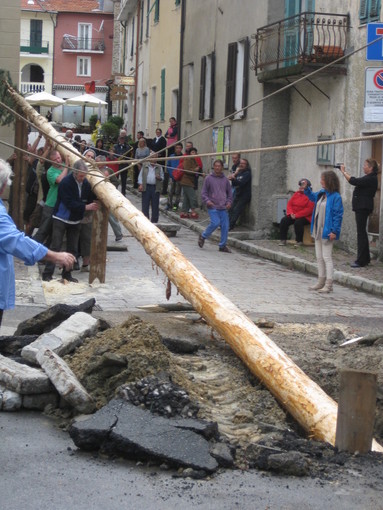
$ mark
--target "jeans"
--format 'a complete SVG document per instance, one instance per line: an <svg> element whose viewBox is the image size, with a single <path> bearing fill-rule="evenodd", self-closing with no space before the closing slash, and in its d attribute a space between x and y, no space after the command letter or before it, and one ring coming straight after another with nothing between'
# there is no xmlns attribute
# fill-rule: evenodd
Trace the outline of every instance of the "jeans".
<svg viewBox="0 0 383 510"><path fill-rule="evenodd" d="M226 246L229 228L229 216L227 210L208 209L210 219L210 223L206 229L202 234L202 237L205 239L209 238L212 233L220 226L221 228L221 237L219 247L223 247Z"/></svg>
<svg viewBox="0 0 383 510"><path fill-rule="evenodd" d="M251 199L249 196L239 196L238 198L238 192L236 192L236 196L235 197L231 208L229 212L230 229L233 229L235 227L236 223L242 212Z"/></svg>
<svg viewBox="0 0 383 510"><path fill-rule="evenodd" d="M64 236L66 233L67 244L66 251L76 256L77 255L80 229L80 224L68 224L57 219L53 219L51 250L57 252L61 251ZM47 262L43 272L43 277L49 276L52 277L55 269L55 264L52 262ZM63 267L62 276L65 277L68 273L70 276L70 271L66 271Z"/></svg>
<svg viewBox="0 0 383 510"><path fill-rule="evenodd" d="M323 239L315 239L315 250L318 266L318 277L320 278L324 277L328 280L333 280L333 274L334 270L332 258L332 254L333 246L334 242L329 240Z"/></svg>
<svg viewBox="0 0 383 510"><path fill-rule="evenodd" d="M154 183L153 185L147 184L146 186L146 190L142 192L142 212L149 220L150 216L149 214L150 204L152 209L151 218L151 223L157 223L159 218L159 207L160 193L156 191L156 186Z"/></svg>

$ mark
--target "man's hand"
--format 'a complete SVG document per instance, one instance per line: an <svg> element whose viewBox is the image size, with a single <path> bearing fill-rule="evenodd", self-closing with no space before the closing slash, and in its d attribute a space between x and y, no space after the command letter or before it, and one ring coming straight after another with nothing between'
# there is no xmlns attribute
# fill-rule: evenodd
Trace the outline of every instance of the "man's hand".
<svg viewBox="0 0 383 510"><path fill-rule="evenodd" d="M329 240L332 241L336 239L336 234L332 232L331 232L328 237L329 237Z"/></svg>
<svg viewBox="0 0 383 510"><path fill-rule="evenodd" d="M138 191L141 192L143 191L143 187L141 183L138 188Z"/></svg>
<svg viewBox="0 0 383 510"><path fill-rule="evenodd" d="M214 203L210 201L209 200L206 204L208 208L214 208Z"/></svg>
<svg viewBox="0 0 383 510"><path fill-rule="evenodd" d="M93 202L91 203L86 205L85 210L88 211L97 211L99 209L99 205L98 202Z"/></svg>
<svg viewBox="0 0 383 510"><path fill-rule="evenodd" d="M65 267L66 270L70 271L72 268L76 259L75 258L72 254L65 252L56 252L49 250L48 251L48 252L46 256L42 259L59 265Z"/></svg>
<svg viewBox="0 0 383 510"><path fill-rule="evenodd" d="M226 209L229 210L231 208L232 204L231 203L227 203L229 204L226 204Z"/></svg>

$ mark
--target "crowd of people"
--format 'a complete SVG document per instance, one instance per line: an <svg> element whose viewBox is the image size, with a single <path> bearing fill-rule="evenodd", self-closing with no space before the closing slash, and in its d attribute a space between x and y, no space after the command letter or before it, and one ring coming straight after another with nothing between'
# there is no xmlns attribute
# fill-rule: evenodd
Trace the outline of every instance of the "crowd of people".
<svg viewBox="0 0 383 510"><path fill-rule="evenodd" d="M131 175L133 187L142 193L142 213L154 224L159 221L161 195L167 197L167 209L177 212L181 206L180 217L198 220L198 207L206 208L211 222L198 239L200 249L216 229L220 228L219 252L231 253L227 245L228 232L236 227L238 221L251 201L252 171L249 161L238 153L232 154L232 166L226 176L222 158L214 160L211 174L205 175L197 149L190 140L184 146L178 139L177 119L170 117L168 130L164 133L157 127L154 138L146 137L142 131L137 131L135 143L129 143L126 130L120 130L117 142L108 146L100 137L92 147L69 129L64 136L85 158L97 161L101 170L125 196L129 170L134 159ZM24 214L25 234L56 252L60 250L64 235L67 240L67 249L76 259L73 268L89 271L92 213L99 208L86 177L87 167L82 159L77 162L74 169L70 172L68 161L63 162L60 152L47 142L37 150L41 138L40 134L32 145L28 144L28 173ZM315 244L315 251L318 264L318 281L311 289L324 293L332 292L333 272L332 252L334 241L340 237L343 213L339 179L334 170L322 172L320 191L314 192L308 178L300 179L297 190L288 201L286 213L280 222L280 246L286 246L289 226L294 226L296 246L303 244L304 228L309 224ZM378 185L377 175L378 165L374 159L367 159L363 165L364 177L352 177L343 165L339 165L340 172L354 189L352 204L357 226L357 258L350 266L357 269L370 263L369 242L367 232L367 220L373 209L373 201ZM121 227L116 218L110 215L109 220L117 242L123 238ZM43 273L43 280L50 281L53 275L54 263L49 259ZM62 276L71 282L77 282L64 266ZM204 178L200 196L198 192L200 177ZM81 256L82 268L78 265Z"/></svg>

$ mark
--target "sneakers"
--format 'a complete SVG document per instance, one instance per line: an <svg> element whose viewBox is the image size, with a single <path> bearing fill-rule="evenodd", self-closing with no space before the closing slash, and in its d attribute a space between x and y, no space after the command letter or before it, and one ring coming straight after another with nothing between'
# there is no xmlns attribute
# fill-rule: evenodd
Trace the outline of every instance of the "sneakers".
<svg viewBox="0 0 383 510"><path fill-rule="evenodd" d="M73 266L73 270L75 271L79 271L80 269L80 267L78 261L76 261Z"/></svg>
<svg viewBox="0 0 383 510"><path fill-rule="evenodd" d="M353 263L349 265L351 266L349 267L354 268L359 268L363 267L361 266L356 262Z"/></svg>
<svg viewBox="0 0 383 510"><path fill-rule="evenodd" d="M286 246L287 242L286 240L281 240L278 244L278 246Z"/></svg>
<svg viewBox="0 0 383 510"><path fill-rule="evenodd" d="M298 247L303 246L303 242L296 242L294 245L294 247Z"/></svg>
<svg viewBox="0 0 383 510"><path fill-rule="evenodd" d="M118 235L120 236L116 236L115 239L116 242L121 241L123 237L122 235Z"/></svg>
<svg viewBox="0 0 383 510"><path fill-rule="evenodd" d="M231 250L226 246L221 246L223 247L219 247L219 250L220 252L231 253Z"/></svg>
<svg viewBox="0 0 383 510"><path fill-rule="evenodd" d="M202 248L203 248L205 240L205 238L203 238L203 237L200 233L199 237L198 242L199 247Z"/></svg>
<svg viewBox="0 0 383 510"><path fill-rule="evenodd" d="M190 214L188 213L183 212L180 214L180 218L190 218Z"/></svg>
<svg viewBox="0 0 383 510"><path fill-rule="evenodd" d="M193 211L190 215L191 218L196 220L196 219L200 218L199 217L198 213L194 212Z"/></svg>
<svg viewBox="0 0 383 510"><path fill-rule="evenodd" d="M81 272L90 272L90 270L89 265L83 265L81 268Z"/></svg>
<svg viewBox="0 0 383 510"><path fill-rule="evenodd" d="M178 211L178 206L176 205L174 206L173 206L172 210L174 211Z"/></svg>
<svg viewBox="0 0 383 510"><path fill-rule="evenodd" d="M44 275L43 273L42 277L42 281L49 282L52 280L52 276L50 275Z"/></svg>

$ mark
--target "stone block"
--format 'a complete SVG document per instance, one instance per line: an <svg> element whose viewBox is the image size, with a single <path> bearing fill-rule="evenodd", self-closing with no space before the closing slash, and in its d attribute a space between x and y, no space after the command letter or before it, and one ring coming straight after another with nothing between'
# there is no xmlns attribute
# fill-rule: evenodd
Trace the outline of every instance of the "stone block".
<svg viewBox="0 0 383 510"><path fill-rule="evenodd" d="M7 389L3 386L0 386L0 411L16 411L20 409L22 405L22 396L18 393Z"/></svg>
<svg viewBox="0 0 383 510"><path fill-rule="evenodd" d="M58 392L65 400L67 402L77 410L83 413L91 413L95 408L93 400L78 380L67 364L56 354L50 348L46 348L38 351L36 358Z"/></svg>
<svg viewBox="0 0 383 510"><path fill-rule="evenodd" d="M22 322L18 326L15 335L40 335L51 330L76 313L80 311L90 313L95 305L95 299L92 298L78 305L57 304L38 314L33 317Z"/></svg>
<svg viewBox="0 0 383 510"><path fill-rule="evenodd" d="M52 388L49 378L39 369L18 363L10 359L0 355L0 382L8 389L21 394L32 394L49 392Z"/></svg>
<svg viewBox="0 0 383 510"><path fill-rule="evenodd" d="M59 396L57 392L49 392L51 393L46 393L31 395L23 395L22 403L22 407L29 410L38 410L43 411L48 404L54 407L58 407L59 401Z"/></svg>
<svg viewBox="0 0 383 510"><path fill-rule="evenodd" d="M86 313L82 312L78 312L63 322L56 328L49 332L41 335L33 342L22 349L21 354L24 358L31 362L36 362L36 358L37 352L41 349L48 348L60 356L63 356L72 351L77 347L82 344L84 338L96 332L98 328L98 320Z"/></svg>

